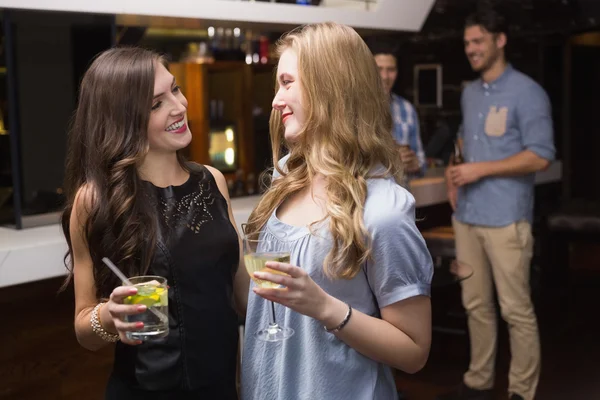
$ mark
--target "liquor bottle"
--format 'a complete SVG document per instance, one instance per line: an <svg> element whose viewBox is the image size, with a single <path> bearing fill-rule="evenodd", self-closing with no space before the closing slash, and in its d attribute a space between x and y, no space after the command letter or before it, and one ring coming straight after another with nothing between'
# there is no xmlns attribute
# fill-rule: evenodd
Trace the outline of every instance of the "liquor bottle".
<svg viewBox="0 0 600 400"><path fill-rule="evenodd" d="M269 60L269 38L265 35L261 35L259 39L259 49L260 63L263 64L267 64Z"/></svg>
<svg viewBox="0 0 600 400"><path fill-rule="evenodd" d="M458 165L464 163L464 158L458 141L457 139L454 143L454 152L453 163L454 165Z"/></svg>

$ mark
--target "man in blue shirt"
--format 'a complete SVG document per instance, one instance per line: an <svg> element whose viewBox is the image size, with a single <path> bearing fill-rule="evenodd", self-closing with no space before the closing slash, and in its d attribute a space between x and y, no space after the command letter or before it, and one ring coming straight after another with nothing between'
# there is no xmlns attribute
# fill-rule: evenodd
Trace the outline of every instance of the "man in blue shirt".
<svg viewBox="0 0 600 400"><path fill-rule="evenodd" d="M480 78L472 82L464 89L461 101L463 120L460 136L465 163L448 167L446 175L449 198L455 211L453 222L455 232L457 259L473 267L473 276L462 283L462 300L468 315L468 323L471 345L471 363L458 390L439 399L491 399L495 376L495 364L497 333L496 311L494 301L494 284L498 295L502 317L508 324L512 359L509 374L509 395L511 400L534 400L540 370L540 346L537 322L530 295L529 281L533 242L531 227L533 215L534 185L535 172L545 169L554 158L553 130L549 100L544 90L530 78L512 67L505 59L504 50L507 42L506 23L503 17L492 10L482 10L467 18L464 33L465 52L473 69L480 74Z"/></svg>
<svg viewBox="0 0 600 400"><path fill-rule="evenodd" d="M390 94L391 110L393 122L393 129L392 133L398 145L401 158L408 176L420 175L424 173L426 166L426 162L420 135L420 129L418 116L412 104L402 97L392 93L392 88L396 80L398 71L397 66L397 60L393 50L385 48L381 44L379 47L373 49L374 58L379 69L380 74L385 90Z"/></svg>

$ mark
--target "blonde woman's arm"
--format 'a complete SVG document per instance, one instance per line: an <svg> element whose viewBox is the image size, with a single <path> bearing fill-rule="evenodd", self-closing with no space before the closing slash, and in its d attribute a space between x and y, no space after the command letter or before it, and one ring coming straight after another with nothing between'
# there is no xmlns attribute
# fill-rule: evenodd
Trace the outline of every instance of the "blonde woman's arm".
<svg viewBox="0 0 600 400"><path fill-rule="evenodd" d="M380 309L382 319L369 316L354 308L346 325L339 332L331 333L359 352L372 359L409 373L414 373L422 369L428 358L431 340L431 312L430 297L418 294ZM269 268L287 273L290 277L266 273L255 273L256 277L274 282L286 286L288 290L257 288L253 289L258 295L281 304L319 321L324 328L333 329L340 325L348 315L349 305L327 294L299 267L281 263L267 263Z"/></svg>
<svg viewBox="0 0 600 400"><path fill-rule="evenodd" d="M339 338L359 352L375 360L409 373L414 373L423 368L428 358L431 341L431 305L429 296L419 295L398 302L381 309L381 319L372 317L353 309L352 315L347 325L335 334ZM336 327L345 316L347 312L348 306L339 300L329 296L329 305L323 308L323 312L319 319L323 325L329 328Z"/></svg>

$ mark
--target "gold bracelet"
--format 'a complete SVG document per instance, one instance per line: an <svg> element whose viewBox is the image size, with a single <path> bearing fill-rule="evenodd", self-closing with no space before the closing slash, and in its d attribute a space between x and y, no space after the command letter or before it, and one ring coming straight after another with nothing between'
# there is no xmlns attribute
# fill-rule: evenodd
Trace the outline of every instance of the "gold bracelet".
<svg viewBox="0 0 600 400"><path fill-rule="evenodd" d="M93 332L98 335L102 339L106 341L113 343L119 341L119 335L108 332L104 329L100 321L99 314L99 309L106 303L102 302L95 306L91 314L91 319L90 321Z"/></svg>

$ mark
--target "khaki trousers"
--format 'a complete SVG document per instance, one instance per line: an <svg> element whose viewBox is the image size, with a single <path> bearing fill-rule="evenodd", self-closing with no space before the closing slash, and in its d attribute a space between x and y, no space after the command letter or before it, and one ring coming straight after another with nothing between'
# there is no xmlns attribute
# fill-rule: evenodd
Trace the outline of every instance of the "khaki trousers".
<svg viewBox="0 0 600 400"><path fill-rule="evenodd" d="M494 386L497 337L497 318L494 300L494 283L498 296L502 318L507 322L510 340L511 359L509 375L509 393L521 395L525 400L534 400L540 372L540 346L537 322L531 298L529 281L533 242L530 223L522 221L503 227L486 227L463 224L454 219L453 223L456 240L457 259L470 265L474 271L471 277L462 282L462 301L467 313L471 348L471 358L469 369L464 376L464 384L475 389L489 389Z"/></svg>

